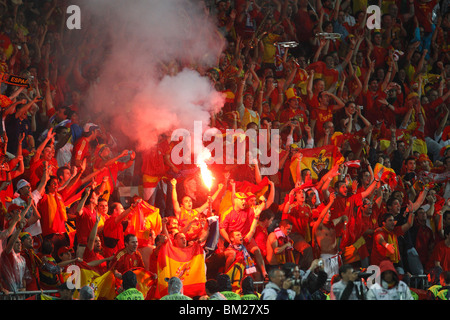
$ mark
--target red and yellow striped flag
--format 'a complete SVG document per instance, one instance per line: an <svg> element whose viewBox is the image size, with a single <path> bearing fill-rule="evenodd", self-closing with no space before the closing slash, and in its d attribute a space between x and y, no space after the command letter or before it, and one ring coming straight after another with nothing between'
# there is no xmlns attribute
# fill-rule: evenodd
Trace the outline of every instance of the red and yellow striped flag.
<svg viewBox="0 0 450 320"><path fill-rule="evenodd" d="M155 298L158 299L168 294L168 283L165 279L167 278L176 277L180 278L183 284L183 293L188 296L192 297L205 294L206 270L204 249L197 243L195 243L191 246L184 248L175 247L169 240L160 249L157 260L157 286L155 294Z"/></svg>
<svg viewBox="0 0 450 320"><path fill-rule="evenodd" d="M301 162L301 170L306 169L311 169L311 175L313 180L317 180L320 172L324 169L330 170L336 163L345 161L343 157L336 146L332 145L327 145L327 146L315 148L307 149L301 149L301 152L303 155ZM290 170L294 181L297 181L297 170L298 158L294 158L290 165Z"/></svg>

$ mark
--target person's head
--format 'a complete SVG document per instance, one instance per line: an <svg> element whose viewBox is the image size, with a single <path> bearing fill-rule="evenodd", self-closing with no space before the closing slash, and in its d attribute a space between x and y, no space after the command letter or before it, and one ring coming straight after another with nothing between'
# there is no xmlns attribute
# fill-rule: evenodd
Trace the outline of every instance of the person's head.
<svg viewBox="0 0 450 320"><path fill-rule="evenodd" d="M250 276L245 276L247 277L243 278L241 285L242 289L242 293L243 295L250 294L255 294L256 290L255 290L253 278Z"/></svg>
<svg viewBox="0 0 450 320"><path fill-rule="evenodd" d="M371 180L371 175L369 171L368 170L364 170L360 172L360 179L361 185L366 186L370 184Z"/></svg>
<svg viewBox="0 0 450 320"><path fill-rule="evenodd" d="M171 277L168 281L168 294L176 294L183 293L183 284L180 278L176 277Z"/></svg>
<svg viewBox="0 0 450 320"><path fill-rule="evenodd" d="M262 211L259 217L259 222L262 226L266 228L270 226L272 223L274 219L275 215L273 211L269 209L266 209Z"/></svg>
<svg viewBox="0 0 450 320"><path fill-rule="evenodd" d="M244 241L244 237L243 237L241 232L236 230L235 231L231 231L229 237L231 244L236 245L242 245Z"/></svg>
<svg viewBox="0 0 450 320"><path fill-rule="evenodd" d="M72 300L75 289L76 288L69 289L67 282L63 282L58 288L58 292L61 300Z"/></svg>
<svg viewBox="0 0 450 320"><path fill-rule="evenodd" d="M234 209L237 210L242 210L245 208L247 199L247 195L245 193L239 192L235 194L234 203Z"/></svg>
<svg viewBox="0 0 450 320"><path fill-rule="evenodd" d="M50 143L48 143L44 148L42 152L41 157L42 159L49 162L50 160L51 162L55 155L55 150L54 146Z"/></svg>
<svg viewBox="0 0 450 320"><path fill-rule="evenodd" d="M394 220L394 215L390 213L387 213L383 215L382 220L382 226L386 228L387 230L392 231L394 230L396 223L395 218Z"/></svg>
<svg viewBox="0 0 450 320"><path fill-rule="evenodd" d="M443 225L444 227L449 226L450 226L450 210L446 210L443 214Z"/></svg>
<svg viewBox="0 0 450 320"><path fill-rule="evenodd" d="M231 280L229 275L224 273L219 273L216 278L218 285L219 288L218 288L220 292L227 291L232 291L232 287Z"/></svg>
<svg viewBox="0 0 450 320"><path fill-rule="evenodd" d="M302 169L301 172L302 181L305 181L303 182L308 183L312 181L312 174L310 169L306 168L304 169Z"/></svg>
<svg viewBox="0 0 450 320"><path fill-rule="evenodd" d="M59 122L60 122L67 119L69 115L70 111L70 108L66 106L61 106L56 112L55 117L58 123Z"/></svg>
<svg viewBox="0 0 450 320"><path fill-rule="evenodd" d="M129 270L122 275L122 286L124 291L129 289L132 288L136 288L137 284L137 279L136 275L133 271Z"/></svg>
<svg viewBox="0 0 450 320"><path fill-rule="evenodd" d="M62 184L66 183L70 179L72 175L69 167L67 166L63 166L58 168L56 174L58 178L60 184Z"/></svg>
<svg viewBox="0 0 450 320"><path fill-rule="evenodd" d="M175 247L184 248L187 246L187 242L185 234L181 232L177 232L179 233L174 234L173 238Z"/></svg>
<svg viewBox="0 0 450 320"><path fill-rule="evenodd" d="M299 189L301 190L296 191L295 196L295 200L296 198L297 203L301 204L305 203L306 199L306 197L305 190L303 189Z"/></svg>
<svg viewBox="0 0 450 320"><path fill-rule="evenodd" d="M93 300L95 299L95 295L94 291L92 287L88 285L86 285L82 287L79 292L79 300Z"/></svg>
<svg viewBox="0 0 450 320"><path fill-rule="evenodd" d="M419 223L423 225L425 225L427 221L427 214L424 208L422 207L420 207L415 213L416 218Z"/></svg>
<svg viewBox="0 0 450 320"><path fill-rule="evenodd" d="M25 198L31 195L31 187L30 183L26 180L24 179L22 179L18 181L16 187L17 187L17 191L19 194L21 196Z"/></svg>
<svg viewBox="0 0 450 320"><path fill-rule="evenodd" d="M184 196L182 199L181 205L184 209L188 210L192 210L192 204L193 206L192 198L188 196Z"/></svg>
<svg viewBox="0 0 450 320"><path fill-rule="evenodd" d="M312 189L310 189L306 191L306 203L314 208L317 201L317 196L314 190Z"/></svg>
<svg viewBox="0 0 450 320"><path fill-rule="evenodd" d="M101 131L100 132L100 127L92 123L86 123L83 128L83 131L82 136L85 137L89 138L90 141L94 140L100 135Z"/></svg>
<svg viewBox="0 0 450 320"><path fill-rule="evenodd" d="M49 180L47 181L46 188L46 193L53 193L57 192L59 186L58 179L56 176L50 176Z"/></svg>
<svg viewBox="0 0 450 320"><path fill-rule="evenodd" d="M284 219L280 221L279 226L280 230L287 236L291 233L292 229L292 223L291 221L287 219Z"/></svg>
<svg viewBox="0 0 450 320"><path fill-rule="evenodd" d="M374 77L369 80L369 90L373 92L375 92L379 89L378 88L379 83L377 78Z"/></svg>
<svg viewBox="0 0 450 320"><path fill-rule="evenodd" d="M399 214L401 209L401 205L398 199L391 196L387 201L386 203L386 207L389 213L395 216L395 215Z"/></svg>
<svg viewBox="0 0 450 320"><path fill-rule="evenodd" d="M22 246L22 248L27 249L33 249L33 238L29 232L22 232L21 234L20 232L19 238L21 242Z"/></svg>
<svg viewBox="0 0 450 320"><path fill-rule="evenodd" d="M399 277L397 272L393 264L390 260L382 260L379 265L381 274L381 279L391 285L397 285L399 281Z"/></svg>
<svg viewBox="0 0 450 320"><path fill-rule="evenodd" d="M354 269L352 265L350 264L343 264L339 269L339 275L342 281L347 282L352 281L352 282L356 280L358 275L358 273L354 271Z"/></svg>
<svg viewBox="0 0 450 320"><path fill-rule="evenodd" d="M205 284L205 291L208 296L210 296L218 292L219 292L219 286L217 280L213 279L209 279Z"/></svg>
<svg viewBox="0 0 450 320"><path fill-rule="evenodd" d="M321 91L318 95L318 100L320 104L320 105L324 106L328 106L330 102L330 98L327 92L325 91Z"/></svg>
<svg viewBox="0 0 450 320"><path fill-rule="evenodd" d="M285 273L283 270L274 268L274 269L269 270L268 275L270 282L274 283L276 285L281 288L286 278L285 277Z"/></svg>
<svg viewBox="0 0 450 320"><path fill-rule="evenodd" d="M373 205L372 201L368 198L364 198L362 204L361 209L363 214L367 216L371 215L372 213Z"/></svg>
<svg viewBox="0 0 450 320"><path fill-rule="evenodd" d="M54 129L55 135L56 133L55 138L56 141L60 141L69 134L70 134L70 130L68 127L62 126L58 126Z"/></svg>
<svg viewBox="0 0 450 320"><path fill-rule="evenodd" d="M335 182L334 188L338 195L345 197L347 196L348 190L345 180L339 180Z"/></svg>
<svg viewBox="0 0 450 320"><path fill-rule="evenodd" d="M67 261L72 259L73 249L67 246L65 246L60 248L59 248L57 253L60 260L63 261Z"/></svg>
<svg viewBox="0 0 450 320"><path fill-rule="evenodd" d="M126 249L128 253L132 253L137 251L138 245L138 240L135 234L126 234L124 238L125 249Z"/></svg>
<svg viewBox="0 0 450 320"><path fill-rule="evenodd" d="M325 83L323 79L317 78L313 80L313 91L317 93L321 92L325 90Z"/></svg>
<svg viewBox="0 0 450 320"><path fill-rule="evenodd" d="M97 202L97 209L100 214L104 216L108 213L108 203L107 199L103 198L99 198Z"/></svg>
<svg viewBox="0 0 450 320"><path fill-rule="evenodd" d="M49 255L53 253L54 247L53 242L49 239L44 239L41 246L41 253L44 255Z"/></svg>

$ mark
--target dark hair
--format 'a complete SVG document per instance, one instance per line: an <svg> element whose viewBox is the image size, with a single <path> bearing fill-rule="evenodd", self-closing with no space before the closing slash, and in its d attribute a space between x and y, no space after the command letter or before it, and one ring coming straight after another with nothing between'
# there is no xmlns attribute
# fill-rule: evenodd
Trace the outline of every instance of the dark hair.
<svg viewBox="0 0 450 320"><path fill-rule="evenodd" d="M124 236L124 242L127 243L129 242L132 237L136 237L135 234L130 233Z"/></svg>
<svg viewBox="0 0 450 320"><path fill-rule="evenodd" d="M126 271L122 276L123 283L122 284L124 290L126 290L132 288L136 288L137 284L137 278L134 272L130 271Z"/></svg>
<svg viewBox="0 0 450 320"><path fill-rule="evenodd" d="M259 217L259 221L262 221L269 220L276 215L274 213L273 211L269 209L266 209L262 211Z"/></svg>
<svg viewBox="0 0 450 320"><path fill-rule="evenodd" d="M353 269L353 266L350 264L346 264L342 265L339 269L339 276L342 277L342 274L346 273L348 270Z"/></svg>
<svg viewBox="0 0 450 320"><path fill-rule="evenodd" d="M63 175L64 170L69 170L70 172L70 168L67 166L61 166L63 167L59 167L56 172L56 177L57 175L58 179Z"/></svg>
<svg viewBox="0 0 450 320"><path fill-rule="evenodd" d="M280 221L279 226L280 227L284 227L288 225L292 225L293 224L290 220L286 219L284 219Z"/></svg>
<svg viewBox="0 0 450 320"><path fill-rule="evenodd" d="M215 294L213 293L219 292L219 286L217 280L213 279L209 279L205 284L205 289L211 294Z"/></svg>
<svg viewBox="0 0 450 320"><path fill-rule="evenodd" d="M387 219L394 216L394 215L390 213L386 213L382 216L382 220L380 221L385 222L386 222Z"/></svg>

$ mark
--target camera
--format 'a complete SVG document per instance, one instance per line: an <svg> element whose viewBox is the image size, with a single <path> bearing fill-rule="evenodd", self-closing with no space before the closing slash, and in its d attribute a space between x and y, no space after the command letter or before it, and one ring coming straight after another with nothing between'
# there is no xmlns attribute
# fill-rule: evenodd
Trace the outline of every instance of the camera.
<svg viewBox="0 0 450 320"><path fill-rule="evenodd" d="M291 280L290 278L292 285L293 286L301 286L301 279L295 278L296 277L291 277Z"/></svg>

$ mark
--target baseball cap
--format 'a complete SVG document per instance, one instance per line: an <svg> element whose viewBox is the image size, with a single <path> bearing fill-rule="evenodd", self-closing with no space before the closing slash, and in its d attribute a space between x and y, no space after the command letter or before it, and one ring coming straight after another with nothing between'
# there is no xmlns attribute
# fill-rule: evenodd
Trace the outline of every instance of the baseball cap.
<svg viewBox="0 0 450 320"><path fill-rule="evenodd" d="M60 256L65 253L68 252L73 252L73 249L67 246L65 246L58 249L58 256Z"/></svg>
<svg viewBox="0 0 450 320"><path fill-rule="evenodd" d="M29 182L27 180L23 179L19 180L16 187L17 187L17 191L26 186L31 186Z"/></svg>
<svg viewBox="0 0 450 320"><path fill-rule="evenodd" d="M83 131L86 132L91 132L95 130L99 129L101 128L97 125L93 123L86 123L83 128Z"/></svg>
<svg viewBox="0 0 450 320"><path fill-rule="evenodd" d="M247 195L245 193L241 192L237 192L236 194L235 192L235 197L241 199L247 199Z"/></svg>

